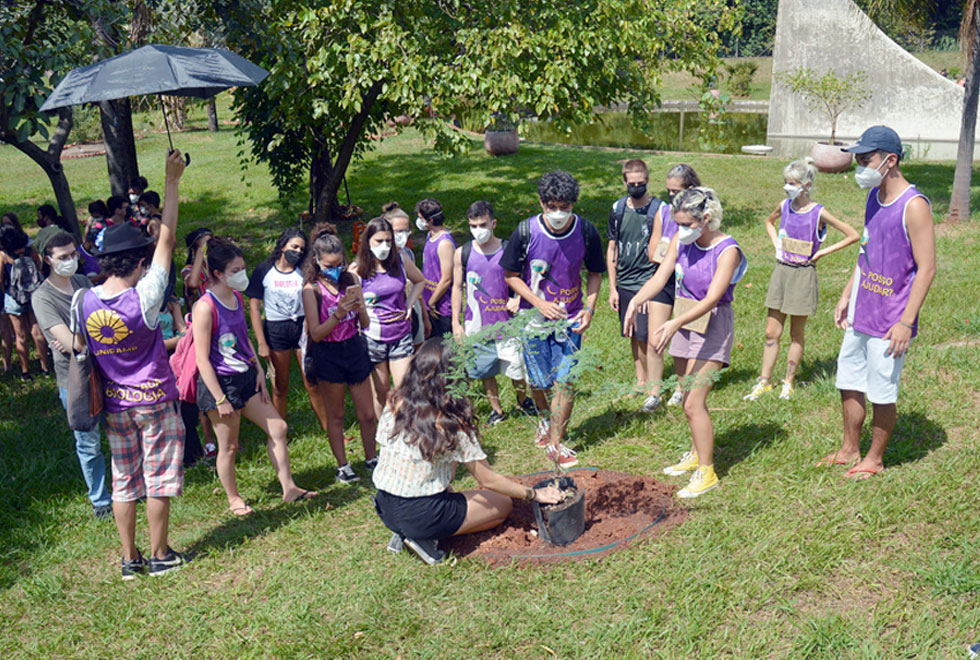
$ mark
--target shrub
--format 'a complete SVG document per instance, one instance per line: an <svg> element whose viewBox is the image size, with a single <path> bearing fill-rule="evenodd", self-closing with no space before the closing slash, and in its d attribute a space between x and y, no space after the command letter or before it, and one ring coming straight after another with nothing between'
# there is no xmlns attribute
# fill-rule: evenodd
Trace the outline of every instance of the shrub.
<svg viewBox="0 0 980 660"><path fill-rule="evenodd" d="M749 60L744 60L731 65L726 65L726 69L728 74L729 90L732 95L738 97L746 97L750 95L752 78L758 69L758 65L755 61Z"/></svg>

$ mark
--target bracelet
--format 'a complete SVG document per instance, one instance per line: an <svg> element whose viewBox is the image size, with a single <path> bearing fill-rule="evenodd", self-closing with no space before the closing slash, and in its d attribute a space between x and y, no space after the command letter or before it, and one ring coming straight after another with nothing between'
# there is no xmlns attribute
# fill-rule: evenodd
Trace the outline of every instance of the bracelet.
<svg viewBox="0 0 980 660"><path fill-rule="evenodd" d="M534 501L536 492L532 488L525 486L525 495L524 497L525 501Z"/></svg>
<svg viewBox="0 0 980 660"><path fill-rule="evenodd" d="M911 330L914 330L914 326L910 324L906 323L900 319L899 323L905 327Z"/></svg>
<svg viewBox="0 0 980 660"><path fill-rule="evenodd" d="M583 310L588 311L591 316L594 316L594 310L591 308L587 306L585 306Z"/></svg>
<svg viewBox="0 0 980 660"><path fill-rule="evenodd" d="M227 395L223 394L222 398L215 401L216 405L220 405L225 402L227 401Z"/></svg>

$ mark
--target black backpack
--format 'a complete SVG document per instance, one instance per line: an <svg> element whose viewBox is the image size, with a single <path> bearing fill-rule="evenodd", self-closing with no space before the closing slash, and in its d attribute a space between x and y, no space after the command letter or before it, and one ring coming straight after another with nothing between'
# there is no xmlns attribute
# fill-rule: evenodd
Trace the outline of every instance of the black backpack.
<svg viewBox="0 0 980 660"><path fill-rule="evenodd" d="M461 263L464 276L467 269L468 260L471 254L473 241L469 241L461 247ZM508 239L501 239L501 245L500 252L506 249L508 243Z"/></svg>
<svg viewBox="0 0 980 660"><path fill-rule="evenodd" d="M32 294L41 284L43 279L29 249L24 255L14 260L10 270L10 278L8 293L19 305L28 305L31 301Z"/></svg>
<svg viewBox="0 0 980 660"><path fill-rule="evenodd" d="M658 197L652 197L647 209L647 223L648 236L652 235L655 218L656 214L664 203ZM615 234L619 236L621 225L625 212L627 196L618 199L613 208L613 220L615 228Z"/></svg>
<svg viewBox="0 0 980 660"><path fill-rule="evenodd" d="M530 218L526 218L519 223L517 230L517 239L521 247L521 261L525 263L528 252L530 239L530 221L537 218L539 216L533 216ZM590 254L593 239L590 232L586 230L584 224L582 228L586 255ZM587 222L583 217L577 216L583 223Z"/></svg>

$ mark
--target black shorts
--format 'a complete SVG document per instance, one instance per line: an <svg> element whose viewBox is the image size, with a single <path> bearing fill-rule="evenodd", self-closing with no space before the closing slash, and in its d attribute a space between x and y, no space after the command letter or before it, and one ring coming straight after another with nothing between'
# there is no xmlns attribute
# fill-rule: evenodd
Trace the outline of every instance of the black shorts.
<svg viewBox="0 0 980 660"><path fill-rule="evenodd" d="M451 334L453 330L452 327L452 319L451 315L435 316L429 311L429 317L431 325L431 332L428 338L437 337L441 337L447 333Z"/></svg>
<svg viewBox="0 0 980 660"><path fill-rule="evenodd" d="M364 337L360 335L356 335L348 339L337 342L323 341L312 343L312 376L317 381L341 384L356 385L366 380L373 371L373 366L369 358L367 346Z"/></svg>
<svg viewBox="0 0 980 660"><path fill-rule="evenodd" d="M299 343L303 333L303 319L296 320L270 321L267 320L263 322L263 326L267 343L271 350L281 351L299 349L300 347Z"/></svg>
<svg viewBox="0 0 980 660"><path fill-rule="evenodd" d="M619 295L619 315L621 331L621 336L626 336L625 329L625 321L626 313L630 302L638 292L617 287L617 291ZM648 338L648 314L645 312L640 312L637 316L633 334L633 338L645 343Z"/></svg>
<svg viewBox="0 0 980 660"><path fill-rule="evenodd" d="M466 517L467 503L464 494L445 491L435 495L409 498L393 495L379 489L374 497L376 511L384 524L392 531L414 540L437 540L453 536L461 527Z"/></svg>
<svg viewBox="0 0 980 660"><path fill-rule="evenodd" d="M245 407L249 400L258 393L257 382L258 373L256 367L252 366L246 372L229 375L217 375L218 381L225 396L235 410L239 410ZM218 409L215 399L199 374L197 386L197 406L201 412Z"/></svg>

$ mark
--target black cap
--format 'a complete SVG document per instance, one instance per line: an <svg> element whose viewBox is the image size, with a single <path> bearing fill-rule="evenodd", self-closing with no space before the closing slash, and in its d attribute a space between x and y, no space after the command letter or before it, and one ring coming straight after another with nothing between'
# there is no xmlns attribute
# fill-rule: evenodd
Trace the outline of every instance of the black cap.
<svg viewBox="0 0 980 660"><path fill-rule="evenodd" d="M135 249L143 248L154 243L155 239L144 234L142 230L128 222L107 227L103 234L103 245L99 255L107 255Z"/></svg>
<svg viewBox="0 0 980 660"><path fill-rule="evenodd" d="M863 132L857 143L849 147L840 149L843 151L858 154L862 154L880 150L901 156L903 149L900 137L894 130L886 126L880 125L870 127Z"/></svg>

